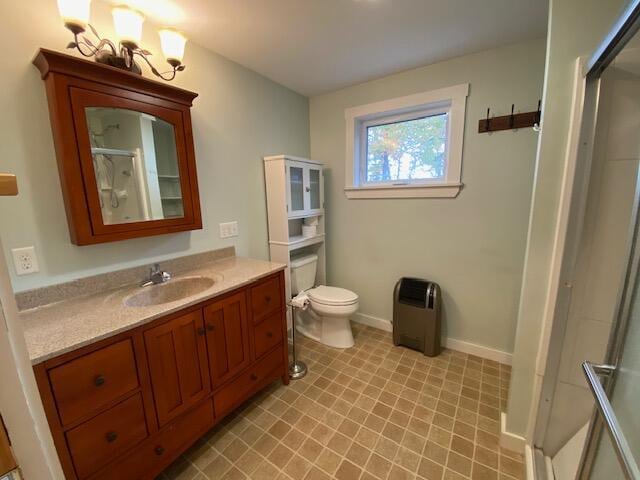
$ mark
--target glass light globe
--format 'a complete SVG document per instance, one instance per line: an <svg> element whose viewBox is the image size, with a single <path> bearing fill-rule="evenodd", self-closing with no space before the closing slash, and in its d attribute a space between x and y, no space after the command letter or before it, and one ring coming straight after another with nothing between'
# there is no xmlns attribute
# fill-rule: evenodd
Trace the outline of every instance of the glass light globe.
<svg viewBox="0 0 640 480"><path fill-rule="evenodd" d="M84 31L84 30L88 23L90 14L90 6L91 0L57 0L58 8L60 14L66 26L73 31L74 27L80 31Z"/></svg>
<svg viewBox="0 0 640 480"><path fill-rule="evenodd" d="M181 64L184 55L185 45L187 40L185 36L176 30L168 28L159 30L159 34L161 43L161 47L164 55L168 62L173 65L177 65Z"/></svg>
<svg viewBox="0 0 640 480"><path fill-rule="evenodd" d="M144 20L144 16L139 11L123 6L118 6L113 8L112 12L115 29L121 43L128 48L135 48L140 44L142 33L142 27Z"/></svg>

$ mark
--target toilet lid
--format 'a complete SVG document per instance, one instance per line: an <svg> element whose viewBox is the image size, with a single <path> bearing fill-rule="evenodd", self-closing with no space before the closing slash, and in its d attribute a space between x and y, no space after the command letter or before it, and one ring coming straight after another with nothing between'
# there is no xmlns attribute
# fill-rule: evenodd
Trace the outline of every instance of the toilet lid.
<svg viewBox="0 0 640 480"><path fill-rule="evenodd" d="M346 289L336 287L324 286L319 286L308 291L307 293L312 302L313 301L325 305L333 305L337 306L344 305L349 305L358 301L358 295Z"/></svg>

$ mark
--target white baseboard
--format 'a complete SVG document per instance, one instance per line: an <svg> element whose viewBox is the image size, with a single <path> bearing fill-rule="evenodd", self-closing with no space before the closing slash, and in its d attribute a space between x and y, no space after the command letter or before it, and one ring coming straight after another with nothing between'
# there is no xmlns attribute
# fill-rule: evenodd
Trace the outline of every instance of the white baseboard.
<svg viewBox="0 0 640 480"><path fill-rule="evenodd" d="M506 413L501 411L501 429L499 442L501 447L510 450L514 451L521 454L525 454L526 441L524 437L511 433L506 430Z"/></svg>
<svg viewBox="0 0 640 480"><path fill-rule="evenodd" d="M443 338L442 341L445 347L465 353L469 354L508 365L512 365L512 354L499 350L465 341L452 338Z"/></svg>
<svg viewBox="0 0 640 480"><path fill-rule="evenodd" d="M511 365L512 361L512 354L492 348L457 339L443 337L441 341L443 346L450 349L498 362L504 364ZM392 332L392 321L361 313L356 313L352 319L353 321L375 328L388 332Z"/></svg>
<svg viewBox="0 0 640 480"><path fill-rule="evenodd" d="M525 467L525 474L527 480L537 480L536 470L535 465L534 452L533 448L528 444L526 444L524 453Z"/></svg>
<svg viewBox="0 0 640 480"><path fill-rule="evenodd" d="M388 320L361 313L356 313L352 319L354 321L358 323L363 324L375 328L388 332L392 332L392 322Z"/></svg>

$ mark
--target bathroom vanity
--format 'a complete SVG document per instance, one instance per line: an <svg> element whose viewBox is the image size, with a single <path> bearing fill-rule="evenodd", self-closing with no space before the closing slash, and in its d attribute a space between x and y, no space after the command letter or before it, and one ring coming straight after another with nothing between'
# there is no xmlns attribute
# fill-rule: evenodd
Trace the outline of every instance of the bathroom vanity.
<svg viewBox="0 0 640 480"><path fill-rule="evenodd" d="M65 474L68 479L152 479L219 421L254 394L278 378L288 384L288 351L285 313L283 264L231 257L189 270L169 281L187 289L184 299L160 304L153 304L161 295L145 293L165 286L140 287L132 286L69 300L23 312L26 339L47 417ZM197 278L212 280L193 293L187 290Z"/></svg>

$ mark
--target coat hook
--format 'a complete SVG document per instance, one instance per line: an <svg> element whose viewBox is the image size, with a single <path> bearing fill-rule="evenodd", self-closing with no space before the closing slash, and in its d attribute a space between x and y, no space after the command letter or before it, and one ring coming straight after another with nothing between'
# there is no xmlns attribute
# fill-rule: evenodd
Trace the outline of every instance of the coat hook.
<svg viewBox="0 0 640 480"><path fill-rule="evenodd" d="M541 118L541 100L539 100L538 103L537 110L535 115L534 120L533 130L536 132L540 132L541 130L540 126Z"/></svg>
<svg viewBox="0 0 640 480"><path fill-rule="evenodd" d="M509 121L509 125L512 130L514 127L514 109L515 105L513 104L512 103L511 109L511 113Z"/></svg>
<svg viewBox="0 0 640 480"><path fill-rule="evenodd" d="M491 131L490 124L490 116L489 118L490 112L490 108L487 108L486 121L486 131L489 132Z"/></svg>

